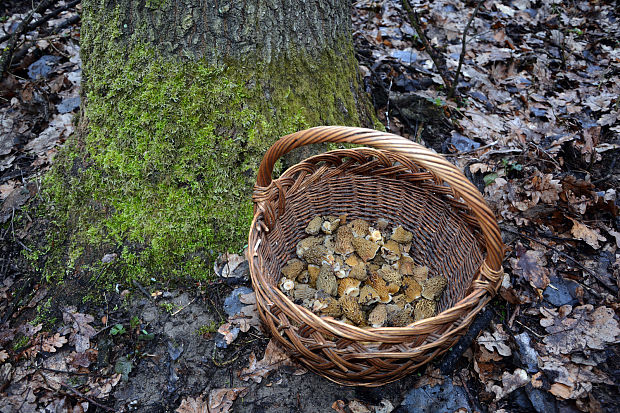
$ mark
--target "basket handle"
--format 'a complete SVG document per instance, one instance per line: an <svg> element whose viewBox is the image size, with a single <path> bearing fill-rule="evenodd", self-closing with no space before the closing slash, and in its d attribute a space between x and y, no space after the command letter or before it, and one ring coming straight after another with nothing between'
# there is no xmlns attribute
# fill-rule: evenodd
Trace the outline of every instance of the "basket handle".
<svg viewBox="0 0 620 413"><path fill-rule="evenodd" d="M480 269L493 285L498 289L501 276L504 247L495 217L477 188L467 179L461 171L440 155L435 153L421 145L399 136L389 133L368 129L337 126L320 126L290 134L280 138L266 153L260 165L257 180L257 186L266 187L271 184L274 165L279 158L294 149L306 145L326 142L359 144L398 153L407 157L417 164L434 173L453 188L462 198L478 219L487 247L486 268Z"/></svg>

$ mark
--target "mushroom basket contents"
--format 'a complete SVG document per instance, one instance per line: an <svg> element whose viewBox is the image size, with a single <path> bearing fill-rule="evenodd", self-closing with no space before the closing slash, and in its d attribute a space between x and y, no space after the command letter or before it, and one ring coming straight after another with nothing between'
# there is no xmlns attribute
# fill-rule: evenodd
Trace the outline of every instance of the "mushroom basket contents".
<svg viewBox="0 0 620 413"><path fill-rule="evenodd" d="M405 230L402 226L380 219L372 223L362 219L347 219L346 215L334 216L314 216L305 229L307 236L296 244L297 258L289 260L283 268L279 288L296 303L319 315L332 317L360 327L403 327L420 320L436 315L437 303L447 285L447 279L441 275L433 276L426 266L415 264L411 253L413 233Z"/></svg>

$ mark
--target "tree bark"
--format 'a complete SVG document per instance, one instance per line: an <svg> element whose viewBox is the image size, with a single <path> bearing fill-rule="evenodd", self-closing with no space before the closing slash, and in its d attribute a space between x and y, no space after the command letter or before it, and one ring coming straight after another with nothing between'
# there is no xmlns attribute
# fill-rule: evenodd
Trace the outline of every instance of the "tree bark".
<svg viewBox="0 0 620 413"><path fill-rule="evenodd" d="M214 254L244 246L252 211L250 195L262 154L281 135L320 124L372 126L375 118L362 87L352 46L349 2L342 0L248 0L244 1L166 0L84 0L82 21L83 103L79 134L65 146L47 182L55 207L55 218L61 228L67 226L69 255L76 263L93 263L106 254L116 253L118 267L126 277L208 276Z"/></svg>

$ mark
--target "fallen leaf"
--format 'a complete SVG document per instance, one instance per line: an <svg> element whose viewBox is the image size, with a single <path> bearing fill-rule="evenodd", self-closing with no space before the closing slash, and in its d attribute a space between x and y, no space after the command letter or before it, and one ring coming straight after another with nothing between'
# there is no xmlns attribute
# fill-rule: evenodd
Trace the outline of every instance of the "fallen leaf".
<svg viewBox="0 0 620 413"><path fill-rule="evenodd" d="M175 411L178 413L210 413L209 407L208 407L206 402L202 400L201 395L196 398L188 397L182 400L181 404Z"/></svg>
<svg viewBox="0 0 620 413"><path fill-rule="evenodd" d="M576 238L584 241L594 249L599 249L600 247L599 241L604 241L607 239L601 235L598 229L594 229L590 228L583 224L571 218L572 223L573 221L573 226L571 230L571 234Z"/></svg>
<svg viewBox="0 0 620 413"><path fill-rule="evenodd" d="M264 357L258 362L255 353L251 353L249 357L249 366L241 370L239 377L244 381L252 380L259 383L265 378L274 370L280 367L293 364L292 363L289 357L278 345L272 338L266 347Z"/></svg>
<svg viewBox="0 0 620 413"><path fill-rule="evenodd" d="M41 345L42 350L46 352L56 352L56 348L60 348L69 341L58 333L56 334L44 340Z"/></svg>
<svg viewBox="0 0 620 413"><path fill-rule="evenodd" d="M477 342L482 345L488 350L492 352L495 351L499 354L503 356L510 356L512 352L509 346L505 342L508 338L508 336L502 329L500 325L496 325L497 330L492 333L488 331L484 331L482 335L478 337Z"/></svg>
<svg viewBox="0 0 620 413"><path fill-rule="evenodd" d="M541 312L545 318L539 322L549 333L543 340L548 351L553 354L564 354L591 349L604 350L605 344L615 342L620 330L618 323L614 318L614 311L610 308L602 306L593 311L593 306L589 304L577 307L573 311L570 306L560 307L560 311L541 307Z"/></svg>
<svg viewBox="0 0 620 413"><path fill-rule="evenodd" d="M512 392L517 389L525 385L530 382L529 376L527 374L524 369L517 369L511 374L505 371L502 377L502 386L491 384L487 385L487 391L495 393L495 400L499 400Z"/></svg>
<svg viewBox="0 0 620 413"><path fill-rule="evenodd" d="M0 363L2 363L6 360L7 360L9 356L6 350L0 350Z"/></svg>
<svg viewBox="0 0 620 413"><path fill-rule="evenodd" d="M543 290L549 285L549 271L546 267L547 264L544 251L539 251L529 250L522 254L518 260L512 259L511 263L514 269L535 288L539 290Z"/></svg>
<svg viewBox="0 0 620 413"><path fill-rule="evenodd" d="M335 400L331 407L334 410L338 413L345 413L347 412L343 409L346 405L344 401L342 400Z"/></svg>
<svg viewBox="0 0 620 413"><path fill-rule="evenodd" d="M72 322L72 332L70 336L69 342L75 346L78 353L84 352L90 348L90 338L96 334L96 330L88 323L94 322L94 317L90 315L76 312L74 308L70 307L63 310L63 320L67 323Z"/></svg>
<svg viewBox="0 0 620 413"><path fill-rule="evenodd" d="M209 413L228 413L234 402L238 397L242 397L246 395L249 389L248 387L239 387L235 388L220 388L211 390L209 395L208 410Z"/></svg>
<svg viewBox="0 0 620 413"><path fill-rule="evenodd" d="M351 413L371 413L371 411L367 406L356 400L352 400L348 405L349 410L351 410Z"/></svg>

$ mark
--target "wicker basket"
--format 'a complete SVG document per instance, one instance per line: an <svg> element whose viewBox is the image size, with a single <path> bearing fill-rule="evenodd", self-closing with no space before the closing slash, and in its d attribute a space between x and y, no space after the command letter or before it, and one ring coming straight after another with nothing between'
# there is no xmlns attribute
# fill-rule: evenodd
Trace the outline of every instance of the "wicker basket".
<svg viewBox="0 0 620 413"><path fill-rule="evenodd" d="M255 213L249 235L248 254L251 276L261 318L274 337L307 367L333 381L343 385L379 386L402 378L449 349L467 329L476 315L496 293L501 282L503 245L495 218L479 192L459 170L440 156L419 145L399 136L367 129L342 127L317 127L282 137L267 152L261 164L253 196ZM437 316L416 322L406 327L360 328L326 317L320 317L291 301L277 287L283 265L295 256L295 245L306 236L304 228L315 215L341 215L373 221L381 217L414 233L412 257L416 263L426 265L433 275L444 275L448 280L448 286L439 303ZM274 164L281 156L300 146L322 142L350 143L373 146L333 151L312 157L290 168L274 181L271 177Z"/></svg>

